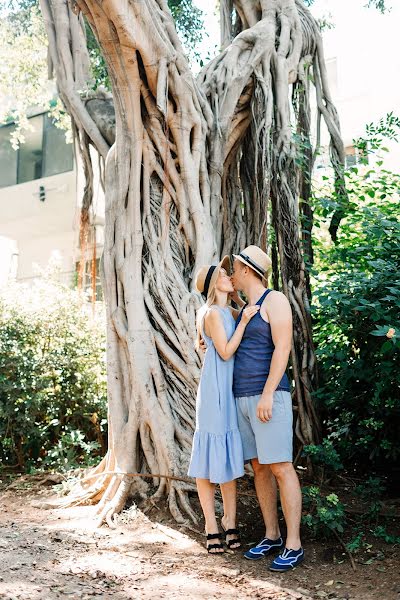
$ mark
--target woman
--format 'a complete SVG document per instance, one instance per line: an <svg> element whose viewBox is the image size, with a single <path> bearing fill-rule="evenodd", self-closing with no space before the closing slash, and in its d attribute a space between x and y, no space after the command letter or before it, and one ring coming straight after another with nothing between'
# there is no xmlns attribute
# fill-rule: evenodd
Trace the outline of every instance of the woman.
<svg viewBox="0 0 400 600"><path fill-rule="evenodd" d="M215 484L220 484L223 501L224 513L221 522L228 548L240 548L240 541L236 525L236 479L244 474L244 464L241 437L238 429L236 407L232 391L234 359L234 354L239 345L247 324L260 307L256 306L247 307L242 314L241 321L235 331L235 319L237 312L229 306L229 296L235 292L230 279L230 270L229 257L225 256L218 265L205 266L200 269L196 277L196 288L203 296L207 303L199 310L197 317L197 349L202 338L205 342L206 349L196 401L196 430L194 435L191 460L188 472L189 476L195 477L200 501L204 515L208 552L214 554L224 552L217 524L215 510Z"/></svg>

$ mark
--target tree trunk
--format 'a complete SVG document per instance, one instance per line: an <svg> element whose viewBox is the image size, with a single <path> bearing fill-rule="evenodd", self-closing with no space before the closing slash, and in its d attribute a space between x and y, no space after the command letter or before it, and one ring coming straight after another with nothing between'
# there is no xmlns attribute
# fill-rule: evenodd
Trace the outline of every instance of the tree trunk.
<svg viewBox="0 0 400 600"><path fill-rule="evenodd" d="M292 355L297 415L296 432L302 444L318 441L319 424L310 395L315 383L315 360L312 343L306 272L301 249L298 202L301 172L291 131L300 117L288 108L294 82L304 82L306 64L313 64L314 83L319 87L319 108L331 128L338 155L341 151L337 120L327 99L326 79L323 75L320 38L317 26L302 2L293 0L221 0L223 52L206 66L195 81L191 73L165 0L76 0L73 15L64 0L40 0L49 35L50 51L61 95L78 128L105 158L106 223L104 257L104 281L107 310L107 352L109 407L109 452L92 474L96 476L74 493L68 502L99 501L99 521L108 520L123 507L133 482L123 473L146 472L185 476L191 445L200 359L193 346L196 309L201 305L201 299L193 290L193 278L198 267L253 243L269 248L266 220L270 198L282 283L294 311L295 334ZM77 31L83 36L80 10L88 20L104 54L112 84L115 115L115 137L110 97L82 91L80 57L85 59L84 43L73 38ZM196 519L187 500L188 483L154 477L155 497L167 495L171 512L179 522L187 514ZM301 127L307 137L310 124L303 116ZM138 480L132 485L145 494L146 485ZM308 84L302 93L302 103L308 102Z"/></svg>

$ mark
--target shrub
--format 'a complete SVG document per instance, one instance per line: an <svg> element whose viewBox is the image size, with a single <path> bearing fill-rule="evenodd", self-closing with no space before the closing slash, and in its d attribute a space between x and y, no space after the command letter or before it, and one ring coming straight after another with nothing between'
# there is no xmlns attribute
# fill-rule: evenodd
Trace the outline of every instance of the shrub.
<svg viewBox="0 0 400 600"><path fill-rule="evenodd" d="M0 455L3 465L28 471L41 467L66 468L95 461L105 445L106 409L105 334L103 307L96 306L96 317L92 316L92 307L83 300L79 293L50 281L38 281L31 287L15 283L0 293Z"/></svg>
<svg viewBox="0 0 400 600"><path fill-rule="evenodd" d="M400 177L383 170L376 172L370 171L361 177L355 168L349 183L350 199L347 214L340 227L337 245L322 243L317 248L313 313L315 325L314 333L319 361L321 385L315 397L324 418L329 439L334 444L346 466L358 466L366 469L386 467L390 460L392 464L400 457L397 435L400 412L400 363L399 359L400 303L400 229L398 192L400 185Z"/></svg>
<svg viewBox="0 0 400 600"><path fill-rule="evenodd" d="M304 447L303 451L304 455L309 456L314 464L319 466L326 467L331 470L337 471L343 468L340 458L331 441L327 439L324 439L321 445L309 445Z"/></svg>
<svg viewBox="0 0 400 600"><path fill-rule="evenodd" d="M328 536L334 533L339 534L343 533L346 521L344 506L340 501L337 495L333 493L324 496L318 486L302 487L304 509L308 512L302 518L302 523L307 526L315 537L319 535Z"/></svg>

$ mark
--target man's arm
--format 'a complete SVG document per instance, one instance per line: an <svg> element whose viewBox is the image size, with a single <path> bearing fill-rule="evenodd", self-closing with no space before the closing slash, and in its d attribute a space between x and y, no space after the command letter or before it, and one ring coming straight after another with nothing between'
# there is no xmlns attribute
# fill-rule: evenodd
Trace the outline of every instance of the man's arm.
<svg viewBox="0 0 400 600"><path fill-rule="evenodd" d="M272 339L275 346L271 361L270 370L264 389L257 407L257 416L261 421L266 422L272 418L273 394L281 380L286 368L291 349L292 341L292 314L290 305L286 297L280 292L274 291L268 295L266 303L266 308L271 328Z"/></svg>

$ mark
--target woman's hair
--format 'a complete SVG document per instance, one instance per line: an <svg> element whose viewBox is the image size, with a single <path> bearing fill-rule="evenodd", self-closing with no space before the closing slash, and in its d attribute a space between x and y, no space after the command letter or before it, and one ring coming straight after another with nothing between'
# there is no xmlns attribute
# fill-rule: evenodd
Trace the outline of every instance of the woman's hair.
<svg viewBox="0 0 400 600"><path fill-rule="evenodd" d="M216 290L215 285L208 297L205 304L197 311L196 322L196 326L197 334L195 344L196 351L200 349L200 343L202 336L202 324L205 316L208 310L212 304L214 304L216 296Z"/></svg>

